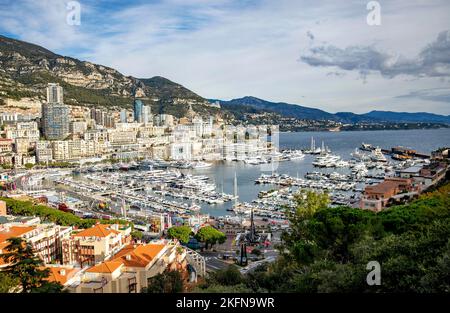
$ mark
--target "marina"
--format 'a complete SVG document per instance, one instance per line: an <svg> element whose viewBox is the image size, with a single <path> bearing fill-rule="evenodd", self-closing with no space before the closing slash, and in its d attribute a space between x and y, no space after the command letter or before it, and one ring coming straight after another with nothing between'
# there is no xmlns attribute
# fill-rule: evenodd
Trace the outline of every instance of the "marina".
<svg viewBox="0 0 450 313"><path fill-rule="evenodd" d="M111 213L131 217L159 213L183 215L207 214L222 219L247 219L252 209L255 217L276 223L285 223L285 209L294 207L294 194L300 189L309 189L329 193L331 205L345 205L357 207L365 186L376 184L401 169L426 164L430 160L421 158L410 158L403 160L396 160L391 153L384 153L376 144L366 144L364 139L351 146L347 142L325 145L330 140L322 140L322 147L311 152L311 146L288 143L292 134L281 134L280 151L260 158L249 158L238 161L218 161L214 162L196 161L143 160L125 163L84 165L71 170L54 170L44 173L29 175L24 181L27 186L26 190L35 196L43 195L54 186L70 195L72 199L83 199L86 208L93 204L107 203ZM303 134L304 142L311 140Z"/></svg>

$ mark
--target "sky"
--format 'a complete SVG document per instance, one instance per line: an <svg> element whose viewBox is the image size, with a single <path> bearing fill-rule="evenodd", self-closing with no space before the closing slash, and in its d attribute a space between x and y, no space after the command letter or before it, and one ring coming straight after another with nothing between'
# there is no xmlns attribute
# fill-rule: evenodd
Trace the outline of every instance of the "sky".
<svg viewBox="0 0 450 313"><path fill-rule="evenodd" d="M229 100L245 96L253 96L275 102L285 102L323 109L330 112L348 112L363 113L375 110L385 110L405 112L429 112L450 115L450 0L387 0L371 1L351 0L341 1L301 0L127 0L80 0L79 26L67 20L76 15L70 0L0 0L0 34L40 45L56 53L112 67L124 74L142 78L162 76L181 84L206 98Z"/></svg>

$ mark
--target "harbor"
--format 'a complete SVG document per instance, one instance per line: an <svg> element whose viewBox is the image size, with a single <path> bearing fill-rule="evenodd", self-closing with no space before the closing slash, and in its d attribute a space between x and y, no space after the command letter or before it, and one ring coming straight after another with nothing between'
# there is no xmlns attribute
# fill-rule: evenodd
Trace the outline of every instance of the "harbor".
<svg viewBox="0 0 450 313"><path fill-rule="evenodd" d="M105 203L109 211L102 211L101 216L124 216L128 218L141 217L154 214L168 214L174 216L187 216L203 214L222 220L241 222L247 220L252 209L256 218L272 224L284 225L286 209L295 208L294 194L301 189L308 189L329 194L331 206L342 205L358 207L361 196L366 186L375 185L382 181L385 177L394 175L396 171L429 163L428 159L413 157L402 160L396 159L389 151L373 144L370 147L362 140L357 144L342 151L342 145L330 145L324 140L319 148L315 148L315 139L308 138L305 144L284 146L286 141L282 141L280 150L260 158L209 162L199 161L142 160L125 163L81 165L72 169L50 171L44 174L29 175L25 181L28 186L25 190L36 197L48 194L53 187L59 192L50 196L53 202L72 200L68 205L81 215L100 214L88 209Z"/></svg>

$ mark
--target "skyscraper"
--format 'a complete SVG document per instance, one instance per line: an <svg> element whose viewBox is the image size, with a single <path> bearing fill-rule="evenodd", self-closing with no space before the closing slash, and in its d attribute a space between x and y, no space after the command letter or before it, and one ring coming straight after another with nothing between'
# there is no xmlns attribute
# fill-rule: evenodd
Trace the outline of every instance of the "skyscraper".
<svg viewBox="0 0 450 313"><path fill-rule="evenodd" d="M49 83L47 89L47 102L50 103L57 103L62 104L63 102L63 88L58 85L60 84L53 83Z"/></svg>
<svg viewBox="0 0 450 313"><path fill-rule="evenodd" d="M135 99L134 102L134 121L137 122L142 122L142 114L143 104L141 100L137 99Z"/></svg>
<svg viewBox="0 0 450 313"><path fill-rule="evenodd" d="M151 121L152 121L151 111L151 107L147 105L144 105L142 111L142 118L141 122L145 124L147 124Z"/></svg>
<svg viewBox="0 0 450 313"><path fill-rule="evenodd" d="M127 123L127 111L124 109L122 109L120 113L120 122L123 123Z"/></svg>
<svg viewBox="0 0 450 313"><path fill-rule="evenodd" d="M48 84L47 91L47 103L42 104L42 128L43 134L47 140L60 140L65 139L69 132L69 107L63 104L63 89L57 84Z"/></svg>

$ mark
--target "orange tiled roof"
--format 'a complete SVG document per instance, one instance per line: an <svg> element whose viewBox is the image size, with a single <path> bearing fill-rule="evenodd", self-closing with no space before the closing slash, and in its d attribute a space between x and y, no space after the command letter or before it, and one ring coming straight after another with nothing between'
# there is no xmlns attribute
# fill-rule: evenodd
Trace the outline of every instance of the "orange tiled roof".
<svg viewBox="0 0 450 313"><path fill-rule="evenodd" d="M35 229L35 227L33 226L11 226L8 231L1 231L0 234L0 243L4 242L8 239L14 237L19 237Z"/></svg>
<svg viewBox="0 0 450 313"><path fill-rule="evenodd" d="M118 261L105 261L88 269L87 272L94 273L112 273L119 268L122 264L122 262Z"/></svg>
<svg viewBox="0 0 450 313"><path fill-rule="evenodd" d="M70 279L73 277L75 273L79 271L79 270L75 268L61 267L46 267L50 270L49 274L49 277L46 279L50 282L58 282L63 285ZM62 270L64 270L66 274L62 275L62 274Z"/></svg>
<svg viewBox="0 0 450 313"><path fill-rule="evenodd" d="M74 234L74 236L79 237L106 237L112 233L117 234L121 233L117 231L109 228L105 225L101 224L99 224L84 230L76 234Z"/></svg>
<svg viewBox="0 0 450 313"><path fill-rule="evenodd" d="M136 247L130 244L126 246L115 255L112 260L121 261L125 266L134 267L145 267L163 250L166 245L164 244L155 244L139 245ZM129 256L127 260L127 255Z"/></svg>
<svg viewBox="0 0 450 313"><path fill-rule="evenodd" d="M1 251L7 246L8 246L9 243L7 242L0 242L0 251Z"/></svg>

